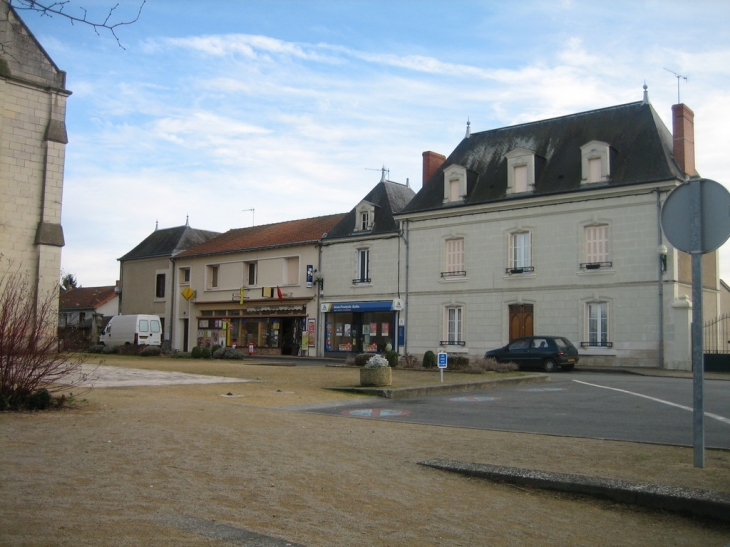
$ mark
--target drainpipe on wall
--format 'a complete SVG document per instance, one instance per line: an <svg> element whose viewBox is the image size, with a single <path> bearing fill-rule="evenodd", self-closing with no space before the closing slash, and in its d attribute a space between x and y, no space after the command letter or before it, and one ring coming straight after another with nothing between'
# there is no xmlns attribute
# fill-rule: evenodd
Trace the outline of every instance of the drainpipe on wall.
<svg viewBox="0 0 730 547"><path fill-rule="evenodd" d="M173 350L173 343L175 336L175 326L177 322L176 309L177 292L174 288L178 286L175 282L176 271L174 258L172 255L169 259L170 263L171 279L171 286L169 294L170 302L170 313L168 329L170 338L169 341L170 346L169 349Z"/></svg>
<svg viewBox="0 0 730 547"><path fill-rule="evenodd" d="M658 333L659 353L659 368L664 368L664 313L663 309L664 301L664 289L663 285L664 265L664 261L659 255L658 266L658 323L659 329ZM661 192L657 187L656 192L657 224L658 226L658 249L662 248L663 242L661 222Z"/></svg>
<svg viewBox="0 0 730 547"><path fill-rule="evenodd" d="M323 314L321 313L320 302L321 286L319 283L315 283L316 289L316 316L317 320L316 337L316 353L317 357L324 357L323 349L324 347L324 333ZM322 248L321 240L317 245L318 247L318 254L317 271L321 274Z"/></svg>
<svg viewBox="0 0 730 547"><path fill-rule="evenodd" d="M404 220L404 227L401 231L401 237L404 241L406 254L405 259L405 268L404 297L405 301L404 308L405 306L404 315L404 334L405 340L403 346L405 355L409 354L407 347L409 337L407 331L408 322L409 304L408 300L409 294L408 286L409 274L409 253L408 230L408 221Z"/></svg>

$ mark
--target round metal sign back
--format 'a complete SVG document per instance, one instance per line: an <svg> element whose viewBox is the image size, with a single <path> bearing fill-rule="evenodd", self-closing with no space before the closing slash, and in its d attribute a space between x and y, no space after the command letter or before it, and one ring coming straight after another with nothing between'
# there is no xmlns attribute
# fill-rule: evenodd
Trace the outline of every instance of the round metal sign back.
<svg viewBox="0 0 730 547"><path fill-rule="evenodd" d="M661 211L661 223L664 233L669 241L675 248L688 253L699 251L705 253L713 251L723 245L730 235L730 192L723 186L715 181L707 179L699 179L681 185L674 189L667 197ZM700 218L701 236L699 244L693 242L692 225L693 218L692 205L692 200L697 184L699 184L700 200Z"/></svg>

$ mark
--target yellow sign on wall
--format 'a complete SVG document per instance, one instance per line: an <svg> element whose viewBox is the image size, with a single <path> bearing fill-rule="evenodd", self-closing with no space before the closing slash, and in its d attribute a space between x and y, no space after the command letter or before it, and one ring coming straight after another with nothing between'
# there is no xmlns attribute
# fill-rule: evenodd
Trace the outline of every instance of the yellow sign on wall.
<svg viewBox="0 0 730 547"><path fill-rule="evenodd" d="M185 299L189 301L195 294L195 291L191 289L192 288L188 286L182 291L182 295Z"/></svg>

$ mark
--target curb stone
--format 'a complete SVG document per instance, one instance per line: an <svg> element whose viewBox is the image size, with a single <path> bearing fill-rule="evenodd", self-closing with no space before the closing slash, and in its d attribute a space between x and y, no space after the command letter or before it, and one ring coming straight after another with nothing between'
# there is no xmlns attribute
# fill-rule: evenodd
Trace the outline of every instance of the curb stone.
<svg viewBox="0 0 730 547"><path fill-rule="evenodd" d="M609 499L623 503L636 505L730 522L730 493L636 482L579 475L543 471L442 459L433 459L418 463L420 465L500 482L504 482L570 493L580 494Z"/></svg>
<svg viewBox="0 0 730 547"><path fill-rule="evenodd" d="M363 387L357 386L329 387L325 389L378 396L384 398L395 399L473 391L477 390L524 384L546 382L550 382L550 377L545 374L533 374L520 377L501 378L472 382L448 384L438 384L426 386L394 388L384 387Z"/></svg>

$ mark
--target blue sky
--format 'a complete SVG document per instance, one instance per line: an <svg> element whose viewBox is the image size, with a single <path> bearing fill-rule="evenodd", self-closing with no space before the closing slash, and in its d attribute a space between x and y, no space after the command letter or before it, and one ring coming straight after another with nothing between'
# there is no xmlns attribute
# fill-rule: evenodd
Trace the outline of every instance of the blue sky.
<svg viewBox="0 0 730 547"><path fill-rule="evenodd" d="M681 100L694 110L698 168L701 175L730 185L730 33L727 29L730 2L460 1L420 1L148 0L137 23L117 30L124 50L105 32L99 37L90 28L21 11L23 18L59 67L67 72L69 144L67 148L63 210L65 238L62 267L84 286L110 285L118 278L118 259L156 229L184 225L216 231L348 211L378 182L383 164L389 169L389 179L421 187L421 152L431 150L448 155L464 135L468 118L473 132L641 100L645 80L653 106L671 129L671 105L677 101L677 79L665 67L689 78L681 81ZM65 9L87 8L90 18L103 18L117 0L76 0ZM137 0L119 0L118 18L132 17L140 5ZM730 281L730 247L722 250L721 277Z"/></svg>

